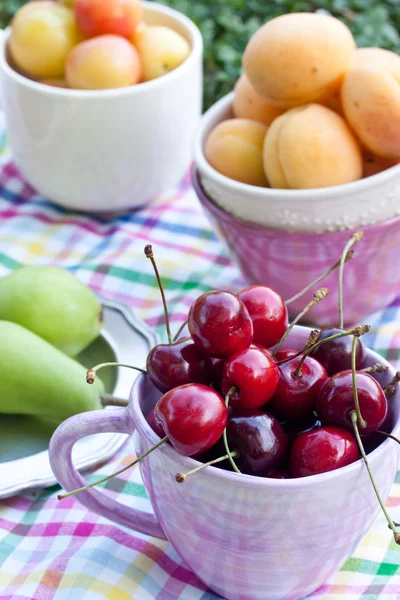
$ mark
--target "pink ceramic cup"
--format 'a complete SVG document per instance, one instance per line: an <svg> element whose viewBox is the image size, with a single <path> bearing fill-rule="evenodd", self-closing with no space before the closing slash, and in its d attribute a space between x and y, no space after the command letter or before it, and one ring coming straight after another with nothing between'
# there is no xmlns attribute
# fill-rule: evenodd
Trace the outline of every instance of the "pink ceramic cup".
<svg viewBox="0 0 400 600"><path fill-rule="evenodd" d="M248 223L226 212L209 199L201 186L197 169L192 167L192 183L202 205L217 234L226 242L232 258L238 265L245 279L251 284L261 284L273 287L286 301L326 271L337 261L352 233L362 228L365 237L354 246L355 256L345 267L343 291L345 324L349 326L363 322L374 312L382 309L394 301L400 292L400 217L351 230L320 233L288 232ZM307 315L307 321L319 327L338 326L338 270L318 284L329 288L329 296L313 308ZM296 317L312 297L312 292L288 305L290 318Z"/></svg>
<svg viewBox="0 0 400 600"><path fill-rule="evenodd" d="M183 483L176 483L174 476L177 472L186 472L200 464L193 459L182 456L169 445L163 445L140 463L143 480L155 514L149 514L121 504L107 496L105 492L95 489L78 494L75 498L92 510L120 524L146 534L169 540L188 566L207 586L228 600L291 600L303 598L321 586L347 559L370 527L380 509L362 460L335 471L302 479L280 480L253 477L208 467ZM50 443L50 461L56 478L66 491L85 485L85 481L72 465L71 454L73 444L82 437L99 432L116 432L133 433L138 455L160 440L146 422L145 416L154 406L160 395L146 376L140 376L132 387L129 408L85 413L71 418L59 426ZM368 456L380 493L385 500L396 475L398 460L398 445L388 439ZM288 338L287 346L301 348L308 336L308 329L297 326ZM400 435L400 392L392 398L395 420L394 435ZM368 351L368 365L377 362L388 363L372 351ZM390 372L383 375L382 385L393 376L394 369L390 366ZM383 526L382 535L390 537L390 531Z"/></svg>

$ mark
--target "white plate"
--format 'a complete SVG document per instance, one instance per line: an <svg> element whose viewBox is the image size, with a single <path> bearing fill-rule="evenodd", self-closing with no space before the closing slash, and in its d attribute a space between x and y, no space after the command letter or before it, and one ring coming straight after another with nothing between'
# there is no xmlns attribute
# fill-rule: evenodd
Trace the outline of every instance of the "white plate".
<svg viewBox="0 0 400 600"><path fill-rule="evenodd" d="M56 481L50 467L47 448L52 431L35 420L35 428L30 417L0 415L0 498L5 498L33 487L45 487L54 485ZM118 360L120 362L143 367L149 350L158 342L157 334L137 318L130 309L99 296L104 311L104 325L101 335L77 359L88 368L102 362ZM124 434L107 434L88 436L75 445L73 452L74 464L81 470L92 468L111 457L121 446L128 437ZM128 399L130 389L137 374L133 370L123 368L113 369L109 368L102 371L102 378L106 387L106 391L120 398Z"/></svg>

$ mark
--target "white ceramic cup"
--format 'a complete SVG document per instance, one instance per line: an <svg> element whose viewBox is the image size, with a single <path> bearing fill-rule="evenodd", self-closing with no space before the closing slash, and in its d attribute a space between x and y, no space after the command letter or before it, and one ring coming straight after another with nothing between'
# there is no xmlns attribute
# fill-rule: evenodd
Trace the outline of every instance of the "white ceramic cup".
<svg viewBox="0 0 400 600"><path fill-rule="evenodd" d="M235 181L216 171L205 158L205 144L210 133L220 122L233 117L232 104L234 94L230 93L215 103L203 116L194 137L194 160L202 186L207 196L226 212L244 221L278 231L305 233L335 232L364 227L398 217L400 213L400 164L372 176L351 183L318 189L290 190L254 186Z"/></svg>
<svg viewBox="0 0 400 600"><path fill-rule="evenodd" d="M64 89L40 84L17 73L6 61L8 30L0 37L0 74L2 107L5 112L9 142L14 160L26 180L43 196L67 208L89 212L118 211L140 206L177 183L184 175L190 164L193 133L200 119L202 104L202 37L196 26L187 18L176 10L151 2L143 2L145 19L148 24L169 26L185 37L191 45L191 54L178 68L157 79L122 89L91 91Z"/></svg>

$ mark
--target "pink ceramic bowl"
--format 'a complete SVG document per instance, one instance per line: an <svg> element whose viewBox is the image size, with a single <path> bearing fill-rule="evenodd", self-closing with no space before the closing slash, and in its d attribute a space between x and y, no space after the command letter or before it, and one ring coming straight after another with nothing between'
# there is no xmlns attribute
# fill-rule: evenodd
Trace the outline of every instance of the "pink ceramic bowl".
<svg viewBox="0 0 400 600"><path fill-rule="evenodd" d="M231 256L236 262L248 284L263 284L272 287L285 299L290 298L331 267L339 258L352 233L360 229L319 233L288 232L249 223L226 212L209 199L201 185L197 169L192 167L192 182L198 197L215 230L228 246ZM356 255L345 267L343 292L345 324L350 325L365 322L370 314L385 307L395 300L400 291L400 216L392 219L363 227L364 237L354 248ZM321 327L338 325L338 272L337 270L319 284L329 288L330 294L307 314L307 321ZM312 297L312 292L288 305L290 318L296 316Z"/></svg>
<svg viewBox="0 0 400 600"><path fill-rule="evenodd" d="M179 455L170 445L164 444L140 463L143 480L155 514L151 514L120 504L96 488L80 494L75 498L91 509L126 527L164 539L168 539L188 566L207 586L228 600L297 600L306 596L322 585L347 559L370 527L380 509L362 460L335 471L302 479L277 480L237 474L210 467L189 478L186 483L178 484L173 476L178 472L185 472L199 465L196 460ZM160 440L148 425L145 416L155 405L161 394L143 374L133 384L129 408L85 413L68 419L57 429L50 443L50 460L55 476L66 491L85 485L85 481L73 466L71 458L72 447L81 437L101 432L133 433L138 454L143 453ZM398 445L387 439L368 456L381 495L386 499L396 473L398 461ZM309 329L296 327L288 337L287 346L300 349L308 338ZM392 398L395 420L394 435L400 435L400 391ZM368 365L378 362L388 363L372 351L368 351ZM393 375L395 370L391 367L381 380L384 385ZM390 531L383 525L382 535L390 537Z"/></svg>

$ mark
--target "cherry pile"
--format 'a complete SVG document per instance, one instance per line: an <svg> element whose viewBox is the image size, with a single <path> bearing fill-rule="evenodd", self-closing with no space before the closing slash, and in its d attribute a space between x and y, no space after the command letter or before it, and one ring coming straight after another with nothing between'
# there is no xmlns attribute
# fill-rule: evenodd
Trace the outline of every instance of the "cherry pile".
<svg viewBox="0 0 400 600"><path fill-rule="evenodd" d="M152 263L160 288L165 312L168 343L156 345L147 356L146 374L162 395L156 405L145 418L160 440L146 455L164 443L170 443L181 454L196 458L201 464L189 473L170 474L182 483L201 469L212 465L246 475L278 479L308 477L344 467L359 460L361 454L369 471L364 445L369 451L384 440L384 433L391 433L392 415L388 399L399 377L384 389L375 375L385 369L382 365L366 366L366 349L360 339L370 326L362 325L344 330L342 299L339 303L339 328L320 331L312 330L305 346L300 352L283 345L294 324L300 320L307 310L326 296L329 291L324 287L314 293L308 307L288 326L287 303L275 291L265 286L255 285L234 293L218 290L207 292L196 299L190 308L187 321L189 335L172 339L166 301L151 246L146 246L145 253ZM359 233L354 235L346 246L340 259L329 272L339 266L340 290L344 264L351 256L349 247L363 236ZM387 514L388 521L397 542L400 535ZM88 382L93 380L100 365L88 371Z"/></svg>

